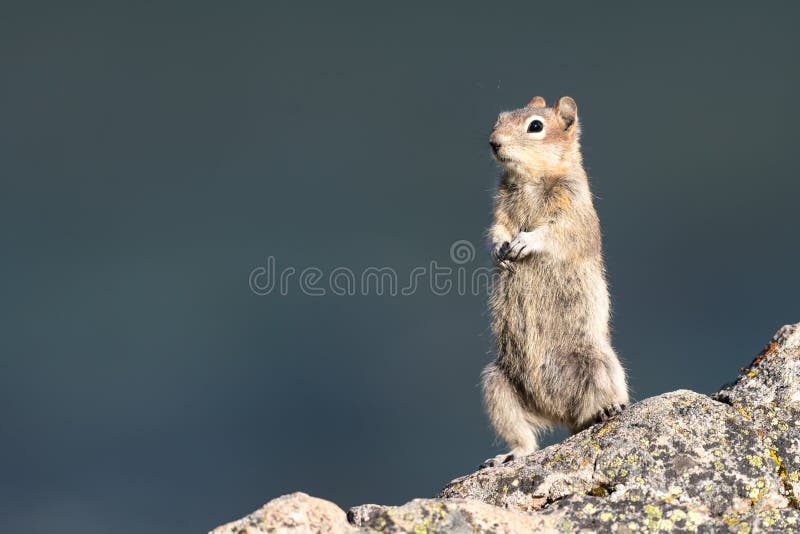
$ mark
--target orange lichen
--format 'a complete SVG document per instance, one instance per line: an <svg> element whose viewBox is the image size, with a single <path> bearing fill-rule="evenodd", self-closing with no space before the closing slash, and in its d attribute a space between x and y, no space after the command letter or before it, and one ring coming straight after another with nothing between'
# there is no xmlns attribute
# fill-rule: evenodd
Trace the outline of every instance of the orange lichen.
<svg viewBox="0 0 800 534"><path fill-rule="evenodd" d="M758 365L763 359L772 355L777 351L780 345L775 342L770 342L753 361L750 366L752 367Z"/></svg>

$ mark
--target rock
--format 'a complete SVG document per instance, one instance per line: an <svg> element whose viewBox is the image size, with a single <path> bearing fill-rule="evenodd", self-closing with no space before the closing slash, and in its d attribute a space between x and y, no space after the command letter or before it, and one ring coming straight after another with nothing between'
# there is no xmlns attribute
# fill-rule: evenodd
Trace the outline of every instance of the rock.
<svg viewBox="0 0 800 534"><path fill-rule="evenodd" d="M236 528L249 532L311 531L316 532L621 532L800 532L800 324L782 328L757 358L734 381L710 397L687 390L674 391L636 403L620 415L529 456L501 466L482 470L452 481L433 499L418 499L401 506L364 505L350 509L344 522L344 512L331 503L298 493L277 499L252 515L215 532L240 532Z"/></svg>
<svg viewBox="0 0 800 534"><path fill-rule="evenodd" d="M417 499L398 507L371 505L365 505L353 508L348 513L348 519L368 532L393 532L432 533L436 532L457 533L494 532L537 532L554 528L556 521L561 519L559 515L551 516L540 516L517 513L477 501L462 499Z"/></svg>
<svg viewBox="0 0 800 534"><path fill-rule="evenodd" d="M244 518L219 527L212 531L212 534L249 534L272 533L278 534L291 532L296 533L338 533L361 532L347 522L346 513L333 503L325 500L312 497L304 493L297 492L291 494L278 497Z"/></svg>
<svg viewBox="0 0 800 534"><path fill-rule="evenodd" d="M786 497L790 499L793 507L798 508L800 493L800 323L783 327L748 368L741 372L736 382L725 387L715 394L714 398L731 406L751 423L769 456L778 467L778 473L784 488Z"/></svg>

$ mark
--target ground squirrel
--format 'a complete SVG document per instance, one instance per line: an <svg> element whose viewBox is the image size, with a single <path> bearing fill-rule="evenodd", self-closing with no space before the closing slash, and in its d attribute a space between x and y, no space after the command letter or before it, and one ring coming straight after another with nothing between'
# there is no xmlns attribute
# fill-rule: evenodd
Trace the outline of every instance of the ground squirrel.
<svg viewBox="0 0 800 534"><path fill-rule="evenodd" d="M566 425L573 433L622 411L629 401L625 375L609 339L609 300L602 257L600 230L580 152L577 106L571 97L563 97L550 109L542 97L534 97L525 108L499 114L490 137L491 149L503 168L495 201L493 226L489 230L490 245L498 273L490 301L498 359L485 368L482 379L486 408L495 430L508 444L512 451L488 460L482 466L491 466L537 450L539 432L555 425Z"/></svg>

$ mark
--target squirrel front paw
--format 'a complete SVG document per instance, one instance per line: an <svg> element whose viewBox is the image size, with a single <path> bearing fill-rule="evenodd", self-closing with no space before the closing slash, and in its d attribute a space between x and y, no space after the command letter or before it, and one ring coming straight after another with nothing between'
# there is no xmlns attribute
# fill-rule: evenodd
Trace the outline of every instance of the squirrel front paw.
<svg viewBox="0 0 800 534"><path fill-rule="evenodd" d="M543 246L542 233L538 231L521 232L510 242L506 253L504 259L512 261L518 261L530 255L535 252L542 250Z"/></svg>
<svg viewBox="0 0 800 534"><path fill-rule="evenodd" d="M508 270L512 270L513 266L507 256L510 245L509 241L503 241L495 244L492 248L491 255L493 260L498 267Z"/></svg>
<svg viewBox="0 0 800 534"><path fill-rule="evenodd" d="M491 253L493 260L498 261L503 261L508 251L510 244L508 241L504 241L495 243L492 248Z"/></svg>

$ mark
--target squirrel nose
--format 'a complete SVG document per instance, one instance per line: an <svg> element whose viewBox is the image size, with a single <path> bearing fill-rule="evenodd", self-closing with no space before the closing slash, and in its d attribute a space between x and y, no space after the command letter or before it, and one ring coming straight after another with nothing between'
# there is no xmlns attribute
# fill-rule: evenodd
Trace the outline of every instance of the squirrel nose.
<svg viewBox="0 0 800 534"><path fill-rule="evenodd" d="M489 143L492 150L495 155L497 154L501 146L502 145L498 142L494 141L490 141Z"/></svg>

